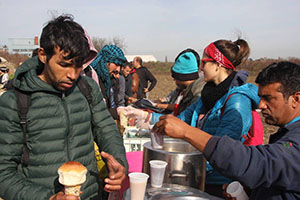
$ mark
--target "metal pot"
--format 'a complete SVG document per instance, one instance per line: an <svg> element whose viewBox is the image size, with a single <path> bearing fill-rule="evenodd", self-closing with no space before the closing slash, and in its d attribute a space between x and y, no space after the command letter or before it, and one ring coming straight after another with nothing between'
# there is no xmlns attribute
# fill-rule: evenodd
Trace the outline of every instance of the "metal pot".
<svg viewBox="0 0 300 200"><path fill-rule="evenodd" d="M206 161L202 153L197 150L190 144L182 140L174 139L165 139L164 142L163 149L152 149L151 142L147 142L144 144L143 157L143 172L149 174L150 174L150 169L149 160L162 160L168 162L164 179L164 183L184 185L200 189L200 190L204 191L205 180L206 166Z"/></svg>

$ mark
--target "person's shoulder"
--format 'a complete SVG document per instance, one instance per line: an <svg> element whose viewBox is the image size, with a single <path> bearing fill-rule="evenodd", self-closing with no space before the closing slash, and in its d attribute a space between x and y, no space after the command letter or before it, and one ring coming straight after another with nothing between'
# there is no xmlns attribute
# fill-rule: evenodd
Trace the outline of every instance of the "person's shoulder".
<svg viewBox="0 0 300 200"><path fill-rule="evenodd" d="M120 75L119 80L120 84L123 83L125 83L125 77L122 75Z"/></svg>
<svg viewBox="0 0 300 200"><path fill-rule="evenodd" d="M230 90L230 94L238 94L239 96L243 96L244 98L248 98L252 100L257 106L260 100L260 99L258 95L258 87L255 85L251 83L248 83L243 85L235 87L234 87Z"/></svg>
<svg viewBox="0 0 300 200"><path fill-rule="evenodd" d="M90 77L86 76L81 76L80 78L84 79L85 80L86 80L90 87L95 88L93 87L98 87L98 85L95 80Z"/></svg>
<svg viewBox="0 0 300 200"><path fill-rule="evenodd" d="M139 69L141 70L148 71L149 71L148 68L142 65Z"/></svg>
<svg viewBox="0 0 300 200"><path fill-rule="evenodd" d="M8 90L3 93L0 97L0 107L5 108L11 108L15 109L16 107L16 97L14 93L13 89L9 90Z"/></svg>

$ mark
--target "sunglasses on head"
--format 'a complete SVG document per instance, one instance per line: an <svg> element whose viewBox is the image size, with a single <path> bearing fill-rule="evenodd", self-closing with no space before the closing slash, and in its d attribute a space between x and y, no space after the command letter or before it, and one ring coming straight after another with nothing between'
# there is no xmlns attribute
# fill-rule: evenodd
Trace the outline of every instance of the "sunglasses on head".
<svg viewBox="0 0 300 200"><path fill-rule="evenodd" d="M120 73L120 72L116 70L115 70L111 72L114 74L117 75L121 74Z"/></svg>
<svg viewBox="0 0 300 200"><path fill-rule="evenodd" d="M215 60L211 58L203 58L205 59L201 59L202 68L203 66L204 68L205 63L208 62L214 62Z"/></svg>

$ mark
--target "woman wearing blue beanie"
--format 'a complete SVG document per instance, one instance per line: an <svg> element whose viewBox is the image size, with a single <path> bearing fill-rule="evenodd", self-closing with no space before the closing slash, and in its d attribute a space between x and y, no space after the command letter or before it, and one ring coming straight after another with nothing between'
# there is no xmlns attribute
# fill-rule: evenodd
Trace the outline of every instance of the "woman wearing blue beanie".
<svg viewBox="0 0 300 200"><path fill-rule="evenodd" d="M219 40L212 43L205 48L201 62L201 69L204 74L204 78L206 82L201 94L201 98L178 116L182 121L177 120L174 127L168 126L167 132L175 132L186 125L181 123L186 123L193 127L198 128L214 136L228 136L234 139L244 142L248 135L248 131L252 125L252 109L256 109L260 100L257 94L257 86L246 82L249 73L245 71L236 71L236 67L244 63L247 59L250 53L250 49L247 42L241 38L233 42L228 40ZM206 173L206 183L205 187L207 192L214 195L222 197L222 184L233 182L228 178L223 176L208 163ZM163 117L159 119L162 115L155 113L149 116L145 113L131 109L126 113L130 116L137 116L138 120L137 124L143 124L145 127L145 119L150 119L150 124L155 124L156 131L165 134L166 124L174 121L174 117ZM259 143L262 143L262 137Z"/></svg>

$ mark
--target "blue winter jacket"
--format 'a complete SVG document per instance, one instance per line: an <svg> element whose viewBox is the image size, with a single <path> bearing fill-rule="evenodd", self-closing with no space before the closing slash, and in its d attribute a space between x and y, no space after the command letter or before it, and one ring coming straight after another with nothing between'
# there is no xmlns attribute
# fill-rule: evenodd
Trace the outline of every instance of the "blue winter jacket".
<svg viewBox="0 0 300 200"><path fill-rule="evenodd" d="M260 100L257 94L258 90L256 85L245 83L249 72L243 71L239 71L236 75L232 82L231 86L228 92L222 97L218 100L210 112L202 128L202 130L212 135L217 136L222 136L227 135L233 139L238 140L244 142L244 138L242 136L247 134L252 124L252 117L251 113L252 109L256 109ZM178 118L194 127L198 127L197 126L198 119L200 114L204 114L203 111L203 105L200 97L199 100L193 104L178 116ZM222 184L231 182L231 180L223 176L211 167L209 163L207 163L206 178L206 184ZM153 124L159 121L160 114L154 113L152 115L152 122ZM221 108L223 108L226 100L232 93L233 95L227 100L226 105L224 109L221 115Z"/></svg>

